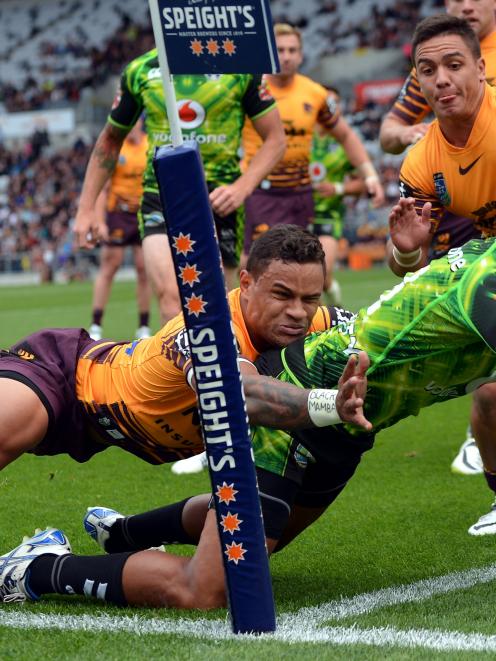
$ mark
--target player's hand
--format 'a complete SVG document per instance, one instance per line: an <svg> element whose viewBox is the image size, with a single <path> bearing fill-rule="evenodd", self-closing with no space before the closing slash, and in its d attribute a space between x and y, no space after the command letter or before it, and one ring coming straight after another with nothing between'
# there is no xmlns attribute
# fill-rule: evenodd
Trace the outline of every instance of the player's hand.
<svg viewBox="0 0 496 661"><path fill-rule="evenodd" d="M78 211L76 216L73 230L74 232L76 246L79 248L93 248L99 243L108 239L108 227L97 215L95 211Z"/></svg>
<svg viewBox="0 0 496 661"><path fill-rule="evenodd" d="M432 230L431 219L431 210L432 206L430 202L426 202L423 207L420 217L415 208L415 198L409 198L400 198L398 202L392 209L389 216L389 226L391 241L398 251L405 253L412 252L428 242L429 236Z"/></svg>
<svg viewBox="0 0 496 661"><path fill-rule="evenodd" d="M331 197L337 195L336 190L335 184L332 182L324 181L317 183L313 184L313 190L323 197Z"/></svg>
<svg viewBox="0 0 496 661"><path fill-rule="evenodd" d="M410 126L403 126L399 135L400 141L402 145L406 147L412 144L414 144L424 136L429 128L429 124L424 123L421 123Z"/></svg>
<svg viewBox="0 0 496 661"><path fill-rule="evenodd" d="M372 205L375 209L383 205L385 201L385 195L384 190L380 181L376 176L365 177L365 184L367 188L367 191L371 199Z"/></svg>
<svg viewBox="0 0 496 661"><path fill-rule="evenodd" d="M237 182L232 183L234 184L220 186L216 188L211 192L209 197L212 208L215 213L221 217L224 217L236 211L243 203L248 193Z"/></svg>
<svg viewBox="0 0 496 661"><path fill-rule="evenodd" d="M365 416L363 410L367 387L367 380L366 373L370 363L369 357L365 352L361 351L358 355L355 354L351 355L338 382L339 390L336 400L336 409L342 421L356 425L367 431L372 430L372 424Z"/></svg>

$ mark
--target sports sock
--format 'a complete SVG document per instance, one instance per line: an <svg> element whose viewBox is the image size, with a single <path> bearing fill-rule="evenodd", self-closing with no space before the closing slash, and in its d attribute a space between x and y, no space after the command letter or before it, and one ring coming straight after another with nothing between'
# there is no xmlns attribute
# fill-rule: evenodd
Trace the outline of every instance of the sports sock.
<svg viewBox="0 0 496 661"><path fill-rule="evenodd" d="M92 312L92 324L101 325L102 320L104 311L102 309L95 308Z"/></svg>
<svg viewBox="0 0 496 661"><path fill-rule="evenodd" d="M67 594L79 594L100 599L110 603L123 606L127 605L122 588L122 573L124 565L131 553L127 552L105 556L77 556L70 554L60 556L47 554L35 559L29 568L28 581L29 588L34 594L39 595L50 593Z"/></svg>
<svg viewBox="0 0 496 661"><path fill-rule="evenodd" d="M182 544L196 544L198 540L193 540L189 534L185 531L182 522L182 512L189 498L182 501L137 515L130 516L116 520L109 530L109 538L105 545L105 550L109 553L117 553L123 551L148 549L150 547L173 543Z"/></svg>
<svg viewBox="0 0 496 661"><path fill-rule="evenodd" d="M145 326L149 326L149 313L148 311L146 312L140 312L139 317L138 327Z"/></svg>
<svg viewBox="0 0 496 661"><path fill-rule="evenodd" d="M496 474L489 472L486 470L484 470L484 475L487 483L490 489L496 494Z"/></svg>

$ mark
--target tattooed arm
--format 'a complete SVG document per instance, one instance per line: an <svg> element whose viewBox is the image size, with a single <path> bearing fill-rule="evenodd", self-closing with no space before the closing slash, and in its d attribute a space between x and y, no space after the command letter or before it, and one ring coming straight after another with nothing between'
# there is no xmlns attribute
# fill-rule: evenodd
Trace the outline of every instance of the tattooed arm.
<svg viewBox="0 0 496 661"><path fill-rule="evenodd" d="M78 247L93 247L98 240L105 239L106 224L101 222L95 208L97 199L100 193L112 175L124 140L128 132L107 123L101 132L92 151L88 164L84 180L75 221L74 230L75 237Z"/></svg>
<svg viewBox="0 0 496 661"><path fill-rule="evenodd" d="M293 385L266 376L258 375L254 366L243 361L242 365L243 381L249 419L252 424L285 429L301 429L316 426L309 412L309 397L317 391L306 390ZM351 355L338 383L338 391L335 401L335 409L341 421L352 423L370 432L372 425L363 414L363 405L367 387L366 374L369 364L368 355L363 352L357 355Z"/></svg>

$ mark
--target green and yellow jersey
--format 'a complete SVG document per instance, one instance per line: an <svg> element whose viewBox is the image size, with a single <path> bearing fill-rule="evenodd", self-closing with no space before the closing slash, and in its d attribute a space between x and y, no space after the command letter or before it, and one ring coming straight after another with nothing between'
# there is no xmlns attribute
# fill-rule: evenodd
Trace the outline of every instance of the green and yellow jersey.
<svg viewBox="0 0 496 661"><path fill-rule="evenodd" d="M206 180L215 185L230 183L240 176L239 155L242 129L246 116L252 119L260 117L275 106L275 102L263 85L261 76L249 74L207 75L174 75L174 86L183 138L197 140L204 165ZM122 75L120 89L108 119L109 123L124 129L130 129L141 114L145 112L145 124L149 145L147 165L144 176L144 192L159 193L152 164L155 148L171 142L170 125L166 114L163 88L156 48L128 63Z"/></svg>

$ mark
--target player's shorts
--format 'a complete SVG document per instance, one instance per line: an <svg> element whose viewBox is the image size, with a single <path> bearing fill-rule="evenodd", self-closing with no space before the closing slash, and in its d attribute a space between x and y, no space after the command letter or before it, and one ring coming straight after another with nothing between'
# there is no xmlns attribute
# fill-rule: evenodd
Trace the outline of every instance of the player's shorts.
<svg viewBox="0 0 496 661"><path fill-rule="evenodd" d="M244 231L244 206L225 217L221 217L213 212L213 216L222 259L225 266L235 268L239 263ZM145 192L142 198L140 210L138 214L140 235L142 239L155 234L162 234L166 232L165 223L159 196L153 193ZM214 186L208 185L209 191L213 190Z"/></svg>
<svg viewBox="0 0 496 661"><path fill-rule="evenodd" d="M45 329L28 336L11 347L9 351L1 351L0 356L0 378L8 378L24 383L35 392L47 410L49 421L46 437L31 452L37 455L45 455L68 454L77 461L82 462L86 461L97 452L104 450L107 446L94 441L86 435L83 410L76 397L75 373L78 358L90 345L95 344L84 329ZM24 414L19 410L20 417Z"/></svg>
<svg viewBox="0 0 496 661"><path fill-rule="evenodd" d="M437 259L445 255L450 249L461 246L470 240L476 238L481 238L481 232L475 228L472 220L464 217L457 216L449 212L446 212L438 226L434 234L431 244L429 254L429 260Z"/></svg>
<svg viewBox="0 0 496 661"><path fill-rule="evenodd" d="M248 253L252 243L262 234L272 227L278 224L294 224L306 229L313 222L314 210L314 203L311 185L296 189L286 188L273 188L266 190L258 188L245 201L246 220L243 250Z"/></svg>
<svg viewBox="0 0 496 661"><path fill-rule="evenodd" d="M116 247L132 246L141 244L138 226L137 214L123 211L113 211L107 213L106 223L108 228L109 237L105 244L109 246Z"/></svg>
<svg viewBox="0 0 496 661"><path fill-rule="evenodd" d="M313 223L310 227L310 231L317 236L327 236L338 240L343 236L344 224L344 219L337 214L336 217L328 218L315 218Z"/></svg>

